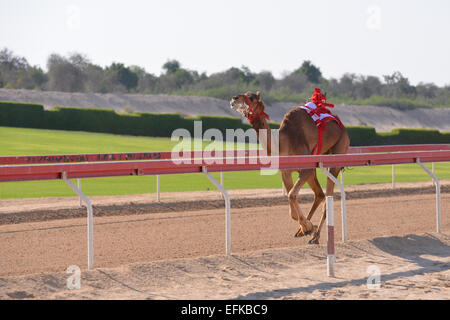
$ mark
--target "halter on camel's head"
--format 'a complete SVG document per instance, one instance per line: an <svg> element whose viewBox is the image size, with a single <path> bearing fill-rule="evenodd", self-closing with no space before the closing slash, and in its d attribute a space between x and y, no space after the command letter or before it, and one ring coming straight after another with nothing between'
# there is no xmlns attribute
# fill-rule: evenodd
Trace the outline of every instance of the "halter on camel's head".
<svg viewBox="0 0 450 320"><path fill-rule="evenodd" d="M261 99L260 93L258 90L256 94L249 92L240 95L234 96L230 102L231 108L237 111L247 118L250 123L252 123L256 120L260 118L264 118L270 120L269 116L265 112L265 107L264 103Z"/></svg>

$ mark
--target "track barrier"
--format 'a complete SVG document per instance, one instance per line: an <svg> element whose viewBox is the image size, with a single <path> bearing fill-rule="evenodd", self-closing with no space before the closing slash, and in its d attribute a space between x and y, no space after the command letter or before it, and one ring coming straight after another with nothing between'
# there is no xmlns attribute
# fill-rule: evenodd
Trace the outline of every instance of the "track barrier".
<svg viewBox="0 0 450 320"><path fill-rule="evenodd" d="M330 278L335 276L335 257L334 234L334 204L332 196L326 196L326 210L327 232L327 274Z"/></svg>
<svg viewBox="0 0 450 320"><path fill-rule="evenodd" d="M231 254L231 232L230 199L224 185L223 171L246 171L270 169L270 157L258 157L258 150L237 150L232 153L232 158L239 161L224 161L231 158L227 151L227 158L214 158L214 151L210 156L217 160L225 160L218 163L211 163L202 158L196 158L203 155L201 151L191 152L175 159L196 160L178 164L173 163L174 158L171 152L59 155L17 156L0 157L0 182L62 179L79 196L80 206L83 200L87 206L88 248L88 269L94 268L93 212L92 205L86 195L81 190L81 178L124 176L157 175L157 201L160 202L160 174L203 173L221 191L225 204L225 251L227 255ZM319 168L340 188L341 194L342 240L347 242L347 234L345 204L345 194L342 171L340 182L325 168L361 166L388 165L415 163L422 167L432 178L436 189L436 231L441 233L441 209L440 184L434 172L434 162L450 162L450 144L438 145L408 145L386 146L351 147L348 154L311 156L282 156L278 158L279 169L304 169ZM329 275L334 274L334 234L333 197L327 195L327 222L329 239L328 260L327 267ZM209 173L220 172L220 183ZM432 162L432 171L423 165L427 162ZM77 179L77 187L68 179ZM395 177L393 168L393 187L395 182Z"/></svg>

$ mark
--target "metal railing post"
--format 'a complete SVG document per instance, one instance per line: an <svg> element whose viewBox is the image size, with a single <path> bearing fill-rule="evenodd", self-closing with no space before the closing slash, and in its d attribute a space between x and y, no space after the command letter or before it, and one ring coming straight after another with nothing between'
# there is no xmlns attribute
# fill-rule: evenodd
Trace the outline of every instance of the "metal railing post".
<svg viewBox="0 0 450 320"><path fill-rule="evenodd" d="M160 202L160 175L155 176L157 177L157 202Z"/></svg>
<svg viewBox="0 0 450 320"><path fill-rule="evenodd" d="M415 162L418 164L432 177L435 184L436 192L436 228L438 233L441 233L441 206L440 187L440 183L435 174L428 169L425 165L424 166L418 157Z"/></svg>
<svg viewBox="0 0 450 320"><path fill-rule="evenodd" d="M395 186L395 166L393 163L392 168L392 187L394 190Z"/></svg>
<svg viewBox="0 0 450 320"><path fill-rule="evenodd" d="M220 173L220 183L224 188L224 176L222 170ZM224 197L222 193L221 195L221 199L224 199Z"/></svg>
<svg viewBox="0 0 450 320"><path fill-rule="evenodd" d="M225 230L226 238L225 236L226 248L226 254L229 255L231 254L231 228L230 205L230 199L228 194L224 186L217 182L217 181L212 175L208 173L207 168L208 167L202 166L202 171L208 178L222 193L223 197L225 201Z"/></svg>
<svg viewBox="0 0 450 320"><path fill-rule="evenodd" d="M435 162L432 162L432 173L435 174ZM433 181L433 185L435 185L434 180Z"/></svg>
<svg viewBox="0 0 450 320"><path fill-rule="evenodd" d="M331 179L339 188L341 193L341 207L342 227L342 241L345 242L347 241L347 236L346 215L346 208L345 201L346 197L344 187L344 185L337 180L329 171L324 168L321 162L319 164L320 169L325 173L327 177Z"/></svg>
<svg viewBox="0 0 450 320"><path fill-rule="evenodd" d="M79 190L81 191L81 180L79 179L77 179L77 185ZM82 205L82 199L79 195L79 206L81 209Z"/></svg>
<svg viewBox="0 0 450 320"><path fill-rule="evenodd" d="M87 209L87 227L88 249L88 268L90 269L94 268L94 245L93 214L93 210L91 202L85 194L67 178L67 172L62 172L62 178L71 189L76 193L85 201Z"/></svg>
<svg viewBox="0 0 450 320"><path fill-rule="evenodd" d="M327 273L328 277L335 277L335 258L334 235L334 209L333 196L326 196L326 209L327 231L328 236L327 239Z"/></svg>

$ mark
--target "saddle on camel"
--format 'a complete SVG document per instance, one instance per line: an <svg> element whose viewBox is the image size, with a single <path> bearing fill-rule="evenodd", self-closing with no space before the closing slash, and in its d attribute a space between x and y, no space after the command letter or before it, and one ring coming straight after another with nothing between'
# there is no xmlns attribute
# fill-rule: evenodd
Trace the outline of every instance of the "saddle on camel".
<svg viewBox="0 0 450 320"><path fill-rule="evenodd" d="M337 116L333 115L330 110L334 105L327 103L325 94L321 93L320 89L316 88L310 100L302 106L293 108L286 113L280 125L279 134L279 156L293 155L332 154L346 154L350 144L347 131ZM325 221L326 215L326 203L323 204L322 215L318 226L313 225L310 220L321 202L325 199L325 195L330 196L334 194L334 182L328 178L325 194L317 180L316 169L297 169L295 170L281 170L282 180L288 195L290 216L299 223L300 227L296 233L296 237L312 234L312 238L309 243L319 243L321 229ZM265 105L261 98L260 93L245 92L247 93L234 96L230 102L230 106L244 116L255 130L259 139L259 129L270 129L266 121L270 118L265 111ZM303 214L298 203L298 195L300 190L305 183L309 184L315 195L313 204L306 218ZM267 154L271 156L271 135L267 133L267 141L261 142L267 149ZM342 168L330 168L330 173L337 177ZM297 180L293 184L292 172L299 172Z"/></svg>

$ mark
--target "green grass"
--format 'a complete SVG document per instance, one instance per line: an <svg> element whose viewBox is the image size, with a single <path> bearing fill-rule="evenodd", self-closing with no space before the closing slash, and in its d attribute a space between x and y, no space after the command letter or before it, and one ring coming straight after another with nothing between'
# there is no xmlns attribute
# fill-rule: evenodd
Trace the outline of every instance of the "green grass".
<svg viewBox="0 0 450 320"><path fill-rule="evenodd" d="M157 138L126 136L107 134L66 131L32 129L0 127L0 156L13 155L33 155L56 154L91 153L136 152L169 151L178 143L166 138ZM139 177L123 177L82 179L82 189L88 196L99 195L114 195L152 193L156 192L156 176L141 176ZM45 181L15 182L0 183L0 198L20 198L62 196L75 196L63 181ZM229 189L272 188L281 188L281 178L279 174L269 176L261 175L259 171L250 171L246 172L224 172L225 187ZM214 190L215 188L203 174L183 174L179 175L161 175L161 192L169 192L204 190ZM345 185L390 182L392 166L377 166L375 167L357 167L347 169L344 175ZM428 181L430 177L419 167L412 165L396 165L396 182L404 182ZM440 179L450 179L450 163L436 163L436 173ZM325 185L325 176L318 171L320 184ZM219 173L212 174L219 180ZM209 142L204 142L202 146L206 146ZM432 164L427 164L430 169Z"/></svg>

